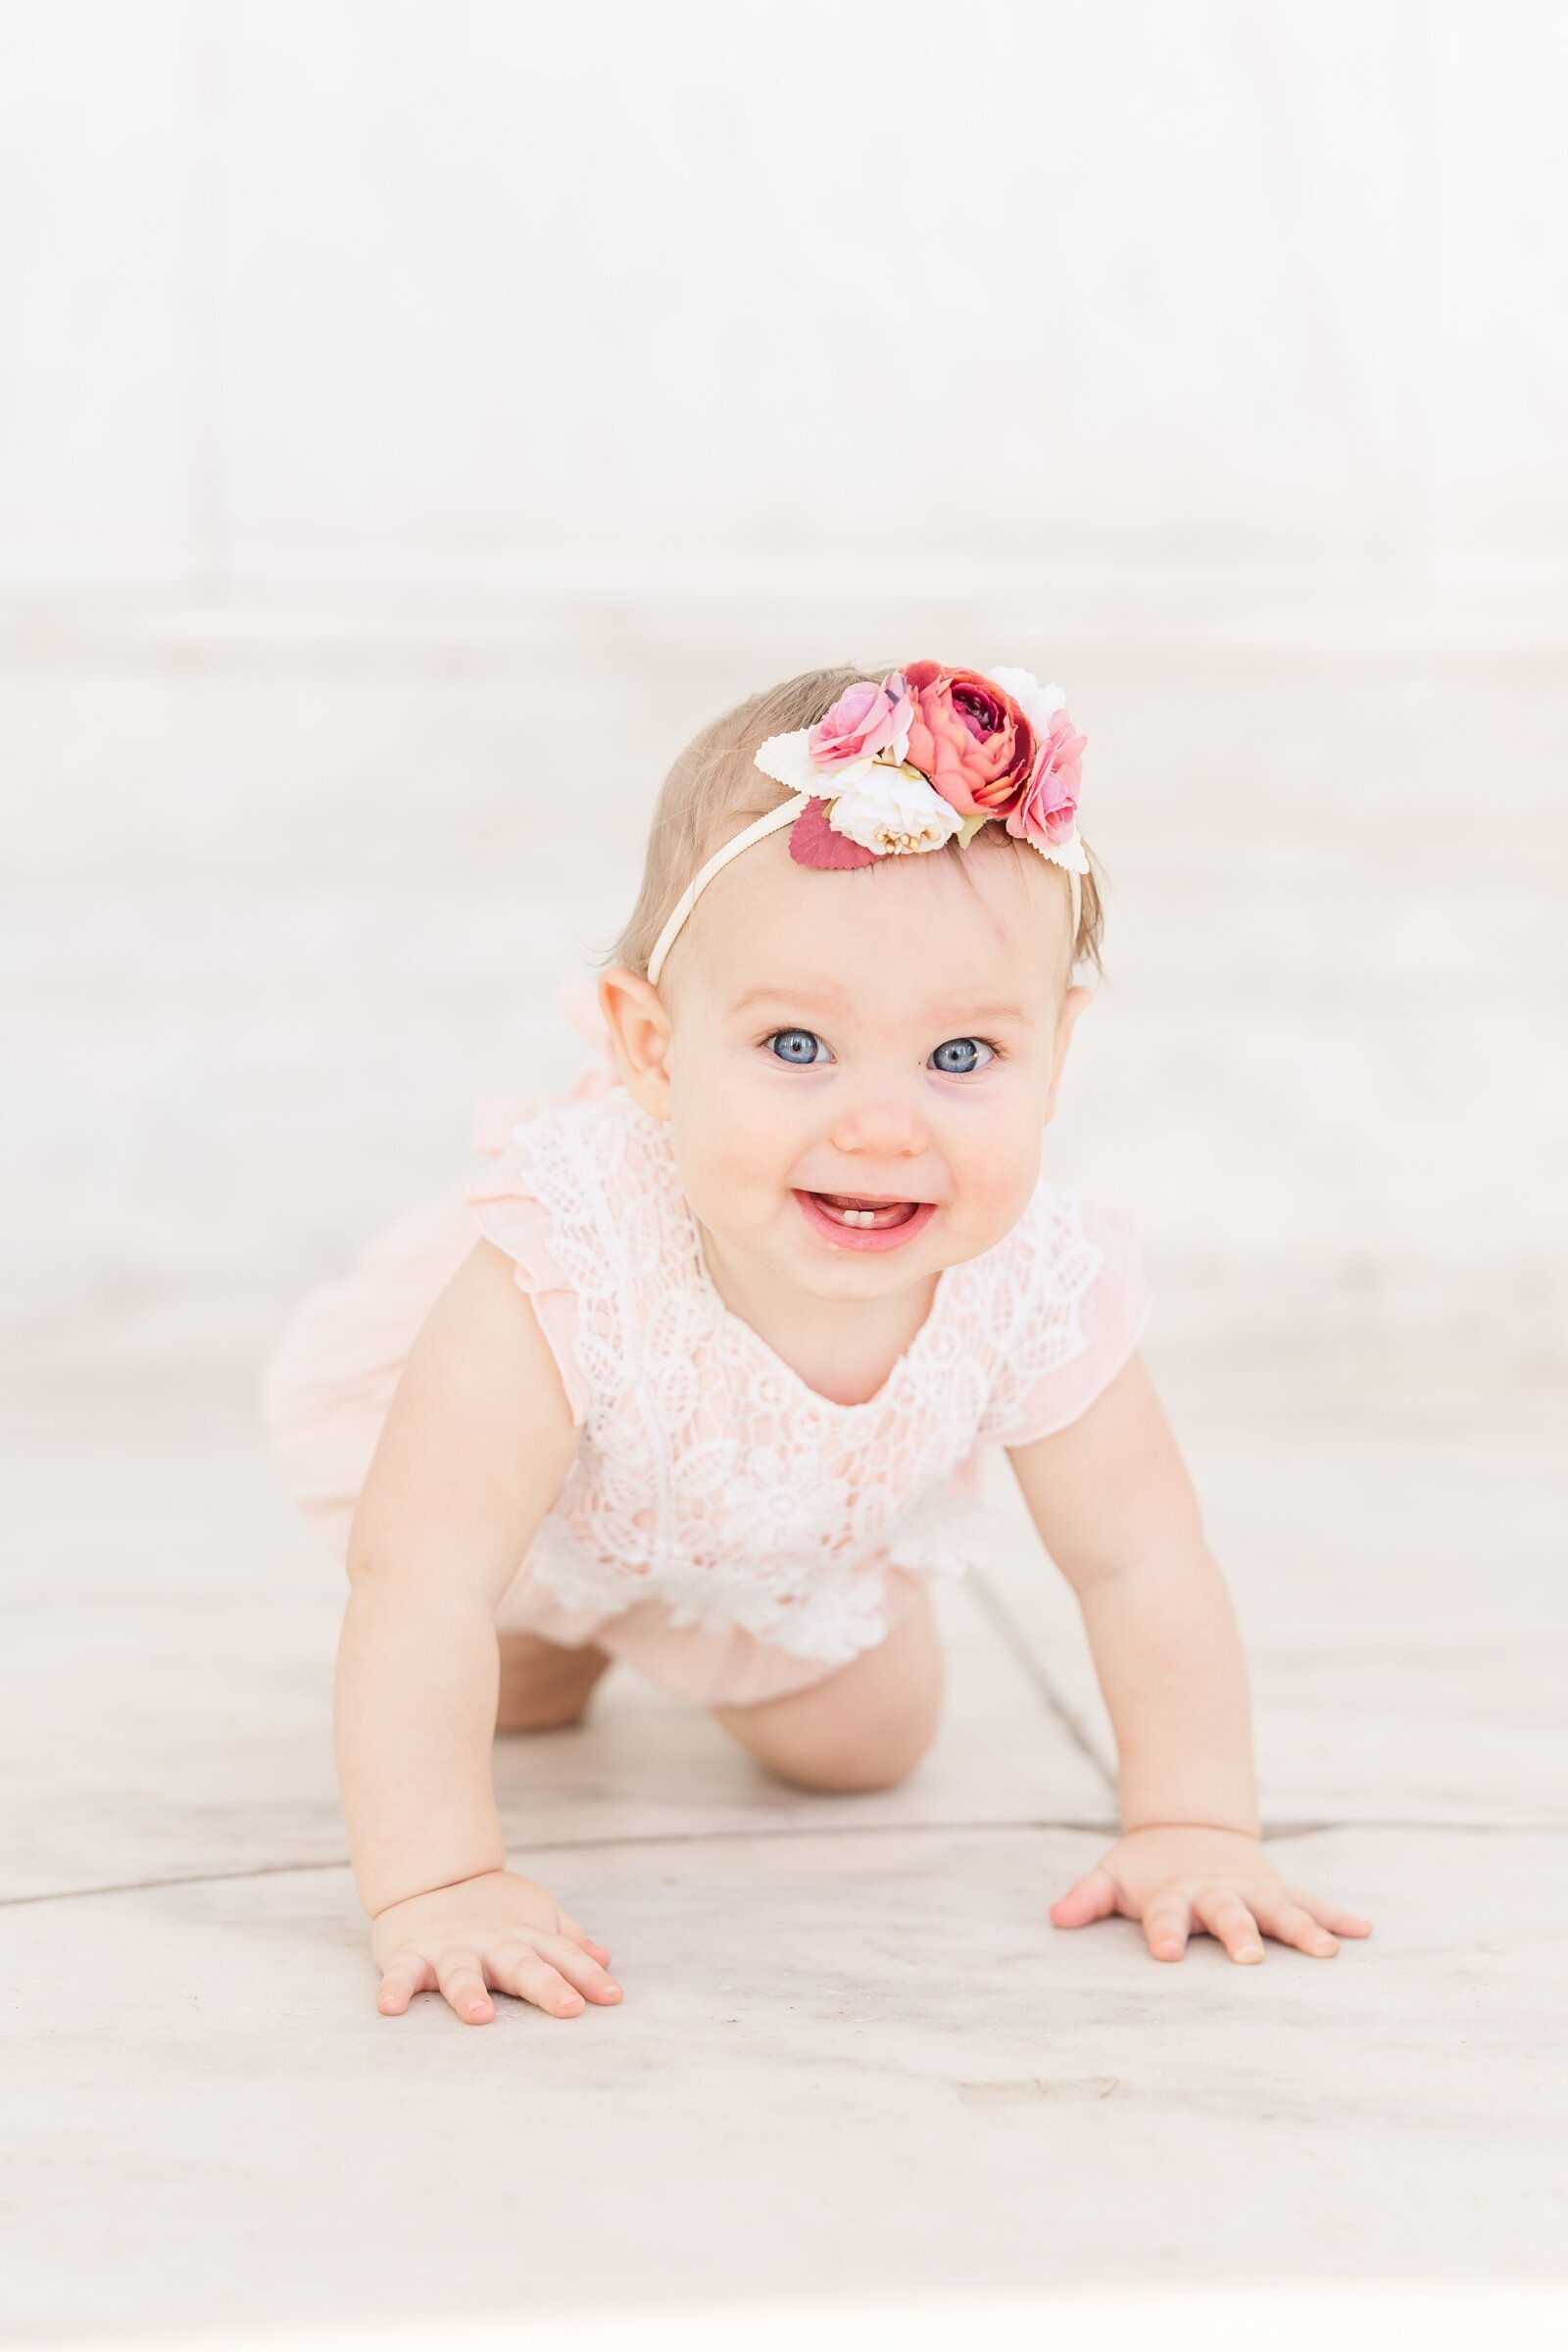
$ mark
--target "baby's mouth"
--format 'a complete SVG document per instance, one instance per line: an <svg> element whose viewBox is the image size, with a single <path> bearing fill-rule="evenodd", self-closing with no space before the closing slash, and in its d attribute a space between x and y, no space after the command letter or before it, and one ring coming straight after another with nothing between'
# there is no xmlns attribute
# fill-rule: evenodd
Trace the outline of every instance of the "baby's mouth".
<svg viewBox="0 0 1568 2352"><path fill-rule="evenodd" d="M923 1204L911 1200L877 1200L867 1197L839 1195L812 1192L808 1196L825 1213L847 1226L859 1229L885 1229L908 1223Z"/></svg>

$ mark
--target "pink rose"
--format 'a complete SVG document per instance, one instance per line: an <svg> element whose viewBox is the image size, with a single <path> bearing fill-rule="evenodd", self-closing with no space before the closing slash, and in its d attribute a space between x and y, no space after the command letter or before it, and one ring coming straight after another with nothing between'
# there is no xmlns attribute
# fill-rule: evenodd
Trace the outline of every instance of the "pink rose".
<svg viewBox="0 0 1568 2352"><path fill-rule="evenodd" d="M906 665L903 676L914 704L906 759L962 816L1008 814L1024 795L1035 758L1035 736L1028 720L1013 699L993 681L970 669L946 669L928 660Z"/></svg>
<svg viewBox="0 0 1568 2352"><path fill-rule="evenodd" d="M1035 768L1024 794L1006 816L1006 830L1015 837L1060 844L1074 833L1081 781L1081 756L1088 738L1075 733L1065 710L1058 710L1052 717Z"/></svg>
<svg viewBox="0 0 1568 2352"><path fill-rule="evenodd" d="M808 752L816 765L828 769L870 758L892 746L908 723L912 709L897 673L881 685L862 680L847 689L822 719L808 731Z"/></svg>

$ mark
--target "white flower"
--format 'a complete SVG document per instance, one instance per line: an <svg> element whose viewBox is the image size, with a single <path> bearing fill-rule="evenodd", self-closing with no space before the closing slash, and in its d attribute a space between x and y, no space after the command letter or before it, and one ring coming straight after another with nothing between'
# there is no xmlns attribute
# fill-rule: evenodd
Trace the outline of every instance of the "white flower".
<svg viewBox="0 0 1568 2352"><path fill-rule="evenodd" d="M878 855L900 854L937 849L958 831L964 819L915 769L880 761L857 763L848 789L840 791L828 810L829 827Z"/></svg>
<svg viewBox="0 0 1568 2352"><path fill-rule="evenodd" d="M1065 707L1065 693L1055 684L1040 685L1031 673L1019 667L1000 666L984 673L1017 704L1030 723L1038 741L1043 743L1054 714Z"/></svg>

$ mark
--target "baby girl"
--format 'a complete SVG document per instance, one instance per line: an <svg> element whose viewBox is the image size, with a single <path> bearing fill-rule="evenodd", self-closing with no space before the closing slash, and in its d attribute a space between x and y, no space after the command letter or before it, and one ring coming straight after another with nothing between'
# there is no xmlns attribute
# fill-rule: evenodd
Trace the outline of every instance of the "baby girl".
<svg viewBox="0 0 1568 2352"><path fill-rule="evenodd" d="M719 717L677 760L657 806L640 899L598 988L607 1051L564 1102L492 1109L476 1140L491 1163L465 1195L405 1220L297 1309L268 1375L267 1410L291 1492L347 1562L349 1592L336 1675L336 1751L352 1854L386 2015L438 1988L461 2020L486 2023L501 1992L564 2017L622 1998L606 1948L535 1880L508 1868L490 1777L492 1735L574 1723L612 1657L700 1705L771 1771L813 1790L881 1789L910 1773L934 1738L944 1677L931 1582L960 1568L980 1447L1004 1447L1046 1552L1074 1591L1118 1743L1122 1836L1049 1913L1063 1930L1125 1914L1165 1961L1204 1930L1239 1963L1261 1961L1265 1935L1321 1957L1369 1925L1278 1877L1260 1841L1244 1652L1182 1459L1136 1348L1147 1300L1128 1222L1041 1175L1042 1146L1101 943L1101 899L1076 821L1082 749L1057 691L1017 668L981 672L920 661L868 678L853 668L805 673Z"/></svg>

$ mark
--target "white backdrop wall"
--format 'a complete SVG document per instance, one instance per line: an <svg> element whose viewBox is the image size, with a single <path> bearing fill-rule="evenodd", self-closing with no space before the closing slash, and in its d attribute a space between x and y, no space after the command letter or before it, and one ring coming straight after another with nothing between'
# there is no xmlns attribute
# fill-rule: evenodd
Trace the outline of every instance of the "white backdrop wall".
<svg viewBox="0 0 1568 2352"><path fill-rule="evenodd" d="M1524 0L1133 0L1111 7L797 0L785 11L696 5L552 8L487 0L8 0L0 10L1 566L9 587L459 587L922 566L989 577L998 562L1164 604L1171 574L1400 603L1568 590L1568 438L1563 432L1568 11Z"/></svg>
<svg viewBox="0 0 1568 2352"><path fill-rule="evenodd" d="M376 1218L462 1173L469 1095L564 1079L575 1056L548 1000L624 911L648 798L670 754L718 701L812 660L936 652L1058 674L1091 737L1086 823L1113 866L1112 970L1055 1149L1066 1169L1132 1201L1145 1225L1172 1334L1422 1336L1551 1359L1564 1348L1564 651L1568 646L1567 11L1551 5L876 5L544 9L486 0L0 0L0 772L7 809L5 997L13 1120L3 1250L19 1348L61 1363L252 1354L300 1280L334 1267Z"/></svg>

